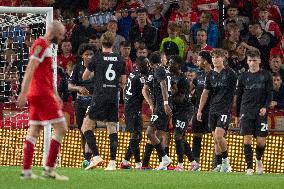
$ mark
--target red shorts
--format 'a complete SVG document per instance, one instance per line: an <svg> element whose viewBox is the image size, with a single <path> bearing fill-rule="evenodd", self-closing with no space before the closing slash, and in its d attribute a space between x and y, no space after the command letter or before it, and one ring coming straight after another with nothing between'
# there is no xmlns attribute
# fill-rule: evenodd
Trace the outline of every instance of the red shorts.
<svg viewBox="0 0 284 189"><path fill-rule="evenodd" d="M60 122L65 121L59 102L56 100L54 96L46 95L48 96L32 96L28 97L29 113L29 125L46 125Z"/></svg>

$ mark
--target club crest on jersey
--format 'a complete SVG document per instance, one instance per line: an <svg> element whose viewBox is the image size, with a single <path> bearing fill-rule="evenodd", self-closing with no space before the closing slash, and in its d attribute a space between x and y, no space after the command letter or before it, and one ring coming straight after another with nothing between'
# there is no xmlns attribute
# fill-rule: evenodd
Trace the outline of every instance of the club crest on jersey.
<svg viewBox="0 0 284 189"><path fill-rule="evenodd" d="M141 77L140 80L141 83L145 83L145 78L143 77Z"/></svg>
<svg viewBox="0 0 284 189"><path fill-rule="evenodd" d="M34 54L35 57L39 57L40 51L41 53L42 47L40 46L36 46L34 50L33 56Z"/></svg>

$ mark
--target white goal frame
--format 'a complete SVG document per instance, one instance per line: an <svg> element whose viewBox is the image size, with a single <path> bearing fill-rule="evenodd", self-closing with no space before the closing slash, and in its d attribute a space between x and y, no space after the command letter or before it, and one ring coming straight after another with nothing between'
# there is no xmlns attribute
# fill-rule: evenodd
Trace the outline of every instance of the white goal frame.
<svg viewBox="0 0 284 189"><path fill-rule="evenodd" d="M46 32L48 28L47 27L53 20L53 7L14 7L0 6L0 13L29 13L42 14L46 14L46 22L45 24L46 28ZM51 126L50 124L44 126L44 138L43 157L43 166L46 163L49 150L49 146L51 138ZM58 48L56 44L55 46L54 44L53 53L56 53L56 54L53 54L53 83L55 90L57 87L57 48Z"/></svg>

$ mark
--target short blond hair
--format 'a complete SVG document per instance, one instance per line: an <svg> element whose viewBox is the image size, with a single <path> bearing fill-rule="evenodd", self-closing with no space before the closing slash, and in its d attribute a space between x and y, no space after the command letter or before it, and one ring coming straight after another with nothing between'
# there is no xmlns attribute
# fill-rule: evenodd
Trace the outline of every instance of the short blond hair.
<svg viewBox="0 0 284 189"><path fill-rule="evenodd" d="M115 41L115 34L109 31L108 31L104 33L103 33L100 39L101 39L102 46L106 48L111 48L113 45Z"/></svg>

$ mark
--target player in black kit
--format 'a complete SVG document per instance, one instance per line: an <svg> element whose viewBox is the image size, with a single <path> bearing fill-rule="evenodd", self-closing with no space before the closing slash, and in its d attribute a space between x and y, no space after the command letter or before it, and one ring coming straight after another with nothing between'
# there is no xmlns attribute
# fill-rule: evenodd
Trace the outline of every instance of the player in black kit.
<svg viewBox="0 0 284 189"><path fill-rule="evenodd" d="M173 161L167 156L163 147L160 140L158 139L156 134L156 130L167 130L169 118L172 116L172 111L169 105L168 97L168 93L166 81L167 80L165 68L161 64L161 57L159 53L155 52L150 55L149 59L150 61L150 65L153 69L153 75L151 78L149 75L148 79L143 88L143 95L145 99L149 104L152 111L151 124L147 129L146 133L148 138L157 151L158 156L163 158L157 170L165 170L170 163ZM150 87L152 98L149 98L148 92L149 88ZM151 82L151 86L147 85Z"/></svg>
<svg viewBox="0 0 284 189"><path fill-rule="evenodd" d="M247 50L247 62L249 67L248 71L243 73L239 76L237 90L237 124L240 120L241 135L245 136L244 137L244 150L245 158L247 165L246 175L253 175L253 153L251 144L252 144L253 137L256 137L256 170L257 174L263 174L263 167L261 159L264 153L265 147L265 138L268 134L267 121L267 117L268 109L272 99L273 91L273 86L271 74L266 70L262 70L260 67L261 61L260 56L260 52L257 50Z"/></svg>
<svg viewBox="0 0 284 189"><path fill-rule="evenodd" d="M202 121L202 116L203 110L207 102L209 93L210 91L210 99L209 122L209 127L212 132L214 138L215 144L215 150L217 161L217 167L220 168L220 172L230 172L231 168L229 163L226 138L225 140L224 135L228 128L230 123L231 111L237 79L236 73L232 69L224 67L225 54L224 50L220 49L214 49L212 52L212 61L215 69L209 72L206 78L205 87L202 93L198 110L197 117L197 121Z"/></svg>
<svg viewBox="0 0 284 189"><path fill-rule="evenodd" d="M102 53L96 53L92 61L88 66L85 71L83 75L83 80L87 80L94 76L94 92L92 102L92 104L89 109L83 123L82 129L81 129L84 134L87 143L93 153L94 157L90 164L86 169L87 170L92 168L98 165L103 163L103 159L99 155L98 150L96 144L96 139L94 134L92 130L94 125L96 121L102 121L106 123L110 141L110 162L105 170L116 170L116 155L118 143L118 139L117 130L119 99L118 100L119 90L121 86L123 89L126 81L125 68L125 64L120 55L112 52L112 47L115 41L115 37L113 33L109 32L105 32L101 37L102 47Z"/></svg>
<svg viewBox="0 0 284 189"><path fill-rule="evenodd" d="M191 164L190 170L193 171L198 171L200 170L200 166L199 162L200 160L201 146L202 138L203 134L210 132L208 124L209 108L210 108L209 103L209 98L203 109L202 116L202 122L198 121L197 118L197 111L199 106L201 95L204 89L205 83L205 78L208 73L212 70L212 58L209 52L207 51L201 51L198 56L197 61L199 67L203 72L199 75L193 80L193 84L195 87L195 91L194 96L196 100L195 107L195 113L192 120L192 130L193 136L192 153L194 161ZM210 94L209 97L210 99Z"/></svg>
<svg viewBox="0 0 284 189"><path fill-rule="evenodd" d="M85 115L86 115L86 111L91 102L94 86L94 78L88 80L84 80L83 81L82 76L86 68L90 63L92 58L94 55L96 51L96 47L92 45L88 44L83 44L79 46L78 54L82 59L82 61L77 63L72 72L69 81L68 86L68 90L77 92L77 95L76 100L74 106L75 106L76 122L79 130L82 130L81 129ZM85 159L82 164L83 167L86 168L91 160L92 154L90 150L86 144L85 138L82 132L81 133L81 138L83 151L84 155L84 159Z"/></svg>
<svg viewBox="0 0 284 189"><path fill-rule="evenodd" d="M129 144L129 148L130 148L132 153L126 152L124 160L120 163L120 168L127 169L131 168L129 161L133 153L135 160L136 164L135 169L141 169L142 165L140 158L139 144L142 139L143 120L142 117L142 105L144 98L142 94L142 90L145 82L149 73L148 72L148 68L149 60L145 57L137 57L136 62L135 60L136 66L136 70L129 75L127 84L125 90L124 95L125 113L125 117L126 131L131 133Z"/></svg>
<svg viewBox="0 0 284 189"><path fill-rule="evenodd" d="M190 93L189 82L186 77L182 72L181 69L183 62L181 58L177 55L170 56L169 65L169 69L171 73L171 84L170 82L171 90L170 103L173 109L172 123L174 128L174 136L176 147L176 151L178 159L178 164L175 169L177 171L184 171L183 160L185 144L184 141L189 122L192 116L193 109L193 105L190 99Z"/></svg>

